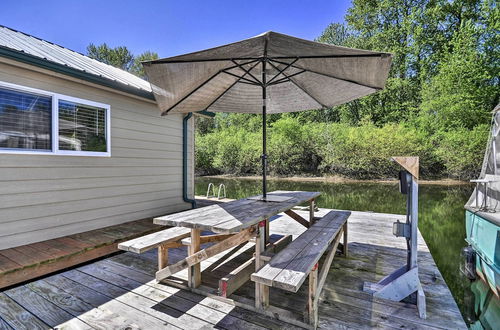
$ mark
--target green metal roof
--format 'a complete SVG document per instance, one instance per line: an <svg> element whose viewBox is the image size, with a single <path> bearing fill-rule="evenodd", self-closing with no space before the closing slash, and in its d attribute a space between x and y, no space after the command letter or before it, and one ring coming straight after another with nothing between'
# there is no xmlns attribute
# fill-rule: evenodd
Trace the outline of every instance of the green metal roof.
<svg viewBox="0 0 500 330"><path fill-rule="evenodd" d="M0 56L8 58L67 75L101 85L149 99L154 100L151 88L150 83L128 72L90 58L82 54L38 38L0 25Z"/></svg>

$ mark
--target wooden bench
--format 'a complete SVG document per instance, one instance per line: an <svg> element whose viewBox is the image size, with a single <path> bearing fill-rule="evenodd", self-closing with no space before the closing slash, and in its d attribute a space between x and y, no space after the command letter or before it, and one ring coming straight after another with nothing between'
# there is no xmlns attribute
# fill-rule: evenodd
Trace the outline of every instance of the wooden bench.
<svg viewBox="0 0 500 330"><path fill-rule="evenodd" d="M140 237L118 244L118 249L126 251L140 254L155 248L158 248L158 269L161 270L168 266L168 249L191 245L191 229L183 227L173 227L164 230ZM217 234L213 235L200 236L198 244L218 242L233 236L233 234Z"/></svg>
<svg viewBox="0 0 500 330"><path fill-rule="evenodd" d="M189 228L177 227L174 227L137 238L118 244L118 248L121 250L137 253L142 253L158 247L158 267L160 270L164 268L168 265L168 249L183 246L181 240L190 236L191 231Z"/></svg>
<svg viewBox="0 0 500 330"><path fill-rule="evenodd" d="M259 270L251 275L251 280L264 286L278 288L296 293L309 275L308 307L305 316L305 322L316 328L318 320L318 313L317 308L319 296L326 279L329 269L341 239L343 238L342 252L347 257L347 222L350 212L344 211L331 211L316 222L285 248L275 255ZM262 297L256 299L256 309L266 309L269 304L269 288L263 290ZM326 251L327 253L320 270L318 263Z"/></svg>

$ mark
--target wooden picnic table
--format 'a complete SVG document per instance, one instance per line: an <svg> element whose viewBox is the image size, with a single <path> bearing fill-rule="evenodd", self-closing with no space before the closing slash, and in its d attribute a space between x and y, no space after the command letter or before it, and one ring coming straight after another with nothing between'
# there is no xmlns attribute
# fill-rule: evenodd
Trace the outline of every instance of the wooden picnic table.
<svg viewBox="0 0 500 330"><path fill-rule="evenodd" d="M255 238L255 267L257 271L264 265L261 257L269 237L269 219L279 213L284 212L291 217L306 227L313 223L315 206L314 202L321 192L291 191L274 191L267 194L273 201L263 201L256 196L168 215L155 218L153 223L161 225L189 228L191 233L188 255L185 259L159 270L156 274L156 280L162 280L188 267L188 285L192 288L198 287L201 283L201 272L200 263L205 260L217 254ZM306 202L310 203L309 221L292 211L292 208ZM206 242L218 242L207 248L200 250L200 245ZM201 236L201 231L211 231L216 235ZM256 295L262 291L257 288Z"/></svg>

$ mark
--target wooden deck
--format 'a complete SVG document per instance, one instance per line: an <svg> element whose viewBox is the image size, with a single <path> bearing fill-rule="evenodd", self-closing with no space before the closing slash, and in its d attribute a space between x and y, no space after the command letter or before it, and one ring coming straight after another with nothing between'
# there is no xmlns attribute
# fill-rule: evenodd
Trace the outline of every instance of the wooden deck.
<svg viewBox="0 0 500 330"><path fill-rule="evenodd" d="M34 329L54 327L63 328L101 329L120 328L138 329L179 328L184 329L207 328L242 329L290 329L295 327L281 321L238 307L239 302L252 297L254 293L253 284L247 283L233 294L234 304L201 295L169 285L158 283L154 280L157 259L156 252L152 250L141 255L126 252L0 292L0 329ZM377 281L404 263L406 258L405 241L392 235L392 222L403 217L398 215L358 212L352 212L349 222L349 258L335 257L318 305L320 329L393 328L426 329L432 328L449 329L466 329L465 324L454 300L435 264L423 239L419 240L419 255L420 277L427 299L427 320L420 320L415 305L375 299L362 291L363 281ZM202 285L215 290L221 275L227 274L244 260L251 256L253 244L247 244L228 252L222 253L202 263L203 277ZM305 312L303 306L307 284L296 294L271 289L271 303L299 313ZM280 214L272 219L270 230L273 235L298 235L305 229L286 215ZM173 263L186 255L185 248L171 249L170 257ZM179 283L185 282L188 271L175 274ZM319 216L330 210L320 208Z"/></svg>
<svg viewBox="0 0 500 330"><path fill-rule="evenodd" d="M0 250L0 289L29 280L94 259L116 252L118 243L130 239L163 229L163 227L153 224L152 218L148 218L81 233L7 249Z"/></svg>

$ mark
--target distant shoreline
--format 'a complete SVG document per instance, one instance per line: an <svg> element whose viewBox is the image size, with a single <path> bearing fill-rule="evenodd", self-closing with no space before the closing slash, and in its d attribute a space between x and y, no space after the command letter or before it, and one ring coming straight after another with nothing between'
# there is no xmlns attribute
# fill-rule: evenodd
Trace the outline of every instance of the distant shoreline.
<svg viewBox="0 0 500 330"><path fill-rule="evenodd" d="M269 176L266 178L270 181L279 181L302 182L314 182L337 183L382 183L386 184L393 183L397 183L398 179L368 179L364 180L360 179L354 179L337 176L308 177L304 176L281 177ZM419 184L430 185L469 185L471 182L451 179L440 179L438 180L419 180ZM198 178L233 179L242 180L261 180L262 176L248 176L226 175L208 175L206 176L195 176Z"/></svg>

